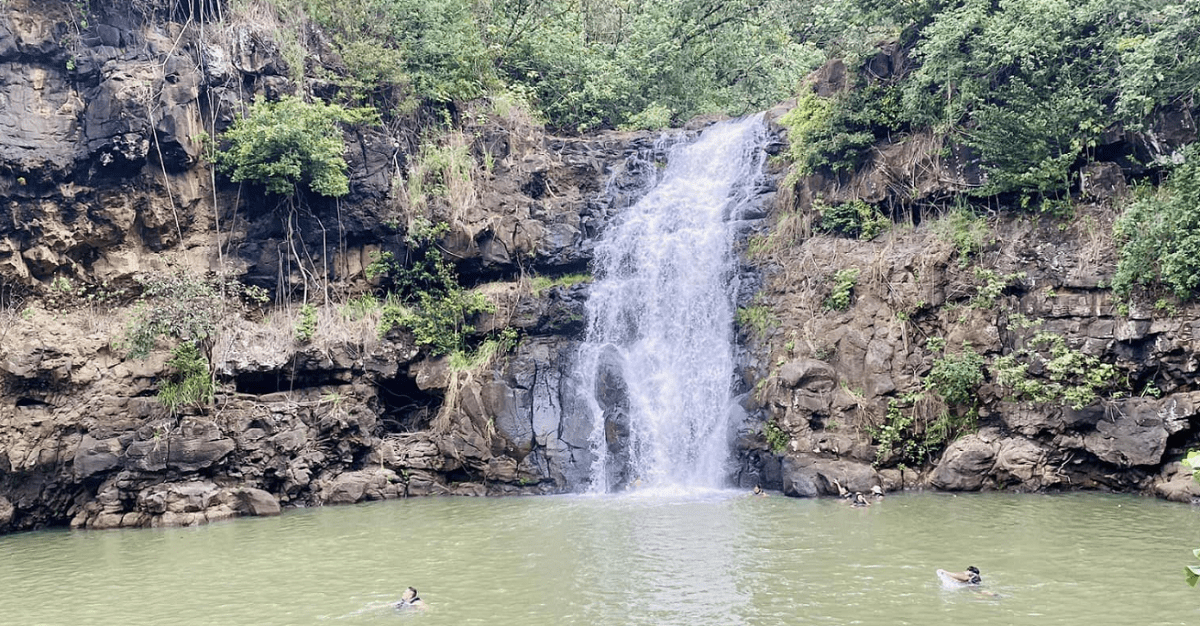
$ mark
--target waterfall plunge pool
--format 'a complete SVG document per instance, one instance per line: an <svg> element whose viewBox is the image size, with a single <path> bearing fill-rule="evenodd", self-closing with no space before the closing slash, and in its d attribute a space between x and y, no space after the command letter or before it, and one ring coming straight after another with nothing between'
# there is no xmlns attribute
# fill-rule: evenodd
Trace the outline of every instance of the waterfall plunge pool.
<svg viewBox="0 0 1200 626"><path fill-rule="evenodd" d="M903 494L860 510L831 499L806 500L720 491L686 495L645 492L616 495L495 499L431 498L287 512L278 518L245 518L194 528L100 531L43 531L0 537L0 622L27 625L193 625L422 624L618 625L985 624L1091 625L1195 623L1200 616L1199 592L1185 584L1183 572L1200 540L1200 516L1190 507L1128 495ZM982 569L985 591L942 588L934 568L963 569L970 564ZM391 608L407 585L416 586L432 610L409 614Z"/></svg>

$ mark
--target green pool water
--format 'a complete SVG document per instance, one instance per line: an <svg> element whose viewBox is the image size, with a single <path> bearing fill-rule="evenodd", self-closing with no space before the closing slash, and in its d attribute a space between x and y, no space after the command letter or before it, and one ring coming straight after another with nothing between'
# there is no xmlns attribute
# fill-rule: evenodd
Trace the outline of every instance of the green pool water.
<svg viewBox="0 0 1200 626"><path fill-rule="evenodd" d="M806 500L718 491L695 494L636 493L624 495L497 499L433 498L288 512L277 518L235 520L197 528L105 531L48 531L0 537L0 624L162 625L445 624L581 625L986 624L1194 624L1200 621L1200 590L1187 587L1182 574L1200 540L1200 510L1140 497L1102 495L898 494L863 510L832 500ZM944 589L934 574L935 568L960 569L979 566L985 582L981 589ZM423 613L399 612L391 606L411 584L433 608Z"/></svg>

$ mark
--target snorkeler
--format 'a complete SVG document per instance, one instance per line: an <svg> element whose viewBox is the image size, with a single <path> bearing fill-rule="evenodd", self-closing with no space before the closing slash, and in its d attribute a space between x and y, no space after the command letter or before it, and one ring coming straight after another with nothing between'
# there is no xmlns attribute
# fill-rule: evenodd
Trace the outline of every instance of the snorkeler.
<svg viewBox="0 0 1200 626"><path fill-rule="evenodd" d="M426 610L430 607L418 596L417 590L413 587L409 586L405 591L400 602L396 604L396 609L409 609Z"/></svg>

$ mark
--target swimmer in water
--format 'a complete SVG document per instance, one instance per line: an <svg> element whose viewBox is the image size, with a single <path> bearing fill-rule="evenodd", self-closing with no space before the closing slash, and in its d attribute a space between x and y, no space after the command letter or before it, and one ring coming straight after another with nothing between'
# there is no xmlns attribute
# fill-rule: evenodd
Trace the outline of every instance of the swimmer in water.
<svg viewBox="0 0 1200 626"><path fill-rule="evenodd" d="M962 585L979 585L982 581L980 574L980 570L974 566L969 566L964 572L951 572L940 569L936 569L936 574L943 582L954 583Z"/></svg>
<svg viewBox="0 0 1200 626"><path fill-rule="evenodd" d="M396 604L396 609L414 609L423 611L428 609L428 605L418 596L417 590L413 587L409 586L405 591L400 602Z"/></svg>
<svg viewBox="0 0 1200 626"><path fill-rule="evenodd" d="M853 498L851 502L851 507L865 507L870 506L870 502L865 499L864 495L860 492L855 492Z"/></svg>

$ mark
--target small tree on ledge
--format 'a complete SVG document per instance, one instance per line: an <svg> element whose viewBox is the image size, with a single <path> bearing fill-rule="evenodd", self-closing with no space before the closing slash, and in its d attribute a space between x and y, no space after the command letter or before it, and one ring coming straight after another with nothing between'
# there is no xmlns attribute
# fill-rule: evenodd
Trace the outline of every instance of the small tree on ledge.
<svg viewBox="0 0 1200 626"><path fill-rule="evenodd" d="M221 138L229 142L228 149L216 154L216 164L235 182L245 181L264 185L269 194L292 195L299 183L316 193L328 197L345 196L349 190L342 136L338 123L358 124L373 121L377 116L373 109L346 109L338 105L319 102L309 103L293 96L286 96L278 101L269 102L259 97L250 107L249 114L237 120Z"/></svg>

